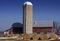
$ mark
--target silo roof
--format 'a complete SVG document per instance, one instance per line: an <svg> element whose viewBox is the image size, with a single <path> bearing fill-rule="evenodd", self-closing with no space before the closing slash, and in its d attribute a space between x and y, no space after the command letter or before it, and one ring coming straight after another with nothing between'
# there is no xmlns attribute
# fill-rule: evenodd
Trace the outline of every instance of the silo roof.
<svg viewBox="0 0 60 41"><path fill-rule="evenodd" d="M32 5L32 3L30 2L25 2L24 5Z"/></svg>

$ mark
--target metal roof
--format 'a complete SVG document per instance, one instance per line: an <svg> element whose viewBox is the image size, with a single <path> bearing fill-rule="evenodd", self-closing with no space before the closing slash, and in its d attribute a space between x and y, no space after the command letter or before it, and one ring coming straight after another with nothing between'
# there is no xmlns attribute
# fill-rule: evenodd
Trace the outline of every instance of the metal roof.
<svg viewBox="0 0 60 41"><path fill-rule="evenodd" d="M53 21L34 21L33 23L33 27L53 27ZM21 23L15 23L11 26L14 27L23 27L23 24Z"/></svg>
<svg viewBox="0 0 60 41"><path fill-rule="evenodd" d="M53 27L53 21L36 21L34 22L33 23L33 27Z"/></svg>
<svg viewBox="0 0 60 41"><path fill-rule="evenodd" d="M26 4L27 5L32 5L32 3L30 2L25 2L24 5Z"/></svg>

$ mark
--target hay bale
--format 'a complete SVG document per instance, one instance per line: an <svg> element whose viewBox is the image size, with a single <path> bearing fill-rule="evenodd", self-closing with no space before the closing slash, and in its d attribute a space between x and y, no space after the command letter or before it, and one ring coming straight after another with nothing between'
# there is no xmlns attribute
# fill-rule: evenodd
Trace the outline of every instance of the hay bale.
<svg viewBox="0 0 60 41"><path fill-rule="evenodd" d="M38 40L38 38L39 38L37 34L33 34L32 36L33 40Z"/></svg>
<svg viewBox="0 0 60 41"><path fill-rule="evenodd" d="M30 40L30 38L29 34L24 34L23 36L23 40Z"/></svg>
<svg viewBox="0 0 60 41"><path fill-rule="evenodd" d="M40 39L43 40L48 40L48 36L45 34L40 34Z"/></svg>
<svg viewBox="0 0 60 41"><path fill-rule="evenodd" d="M51 33L49 37L54 40L58 39L58 35L53 33L52 34Z"/></svg>
<svg viewBox="0 0 60 41"><path fill-rule="evenodd" d="M7 37L11 37L13 35L9 34L8 33Z"/></svg>

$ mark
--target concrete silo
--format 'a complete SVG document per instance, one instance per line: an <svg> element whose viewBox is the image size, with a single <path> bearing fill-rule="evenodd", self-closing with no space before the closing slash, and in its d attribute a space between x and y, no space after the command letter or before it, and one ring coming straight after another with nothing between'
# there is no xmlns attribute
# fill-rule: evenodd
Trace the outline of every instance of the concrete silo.
<svg viewBox="0 0 60 41"><path fill-rule="evenodd" d="M30 2L25 2L23 6L23 33L27 34L31 34L32 32L32 3Z"/></svg>

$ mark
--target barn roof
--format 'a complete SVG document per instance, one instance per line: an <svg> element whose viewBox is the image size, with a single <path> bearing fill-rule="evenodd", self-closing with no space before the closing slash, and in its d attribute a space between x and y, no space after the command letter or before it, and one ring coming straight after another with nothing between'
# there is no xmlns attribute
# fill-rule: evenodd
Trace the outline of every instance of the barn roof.
<svg viewBox="0 0 60 41"><path fill-rule="evenodd" d="M53 27L53 21L34 21L33 23L33 27ZM21 23L15 23L11 26L14 27L23 27L23 24Z"/></svg>
<svg viewBox="0 0 60 41"><path fill-rule="evenodd" d="M53 27L53 21L36 21L33 23L33 27Z"/></svg>

